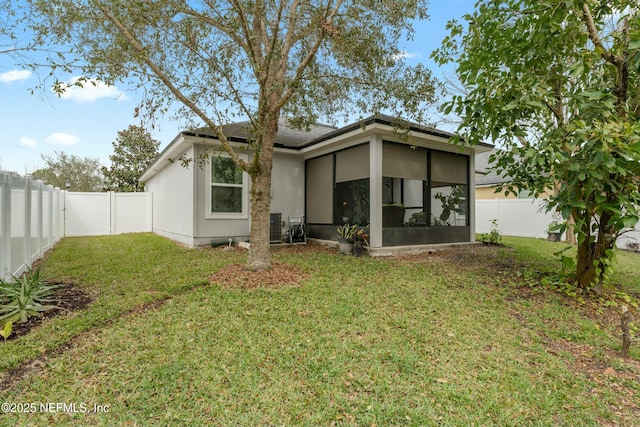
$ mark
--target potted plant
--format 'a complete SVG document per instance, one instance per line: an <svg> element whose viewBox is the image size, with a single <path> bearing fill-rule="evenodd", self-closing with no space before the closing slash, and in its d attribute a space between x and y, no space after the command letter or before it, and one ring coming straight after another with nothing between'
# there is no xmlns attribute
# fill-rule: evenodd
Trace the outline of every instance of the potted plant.
<svg viewBox="0 0 640 427"><path fill-rule="evenodd" d="M367 240L368 236L367 232L368 226L364 227L359 229L355 232L354 239L353 254L357 257L361 257L364 253L364 247L369 245Z"/></svg>
<svg viewBox="0 0 640 427"><path fill-rule="evenodd" d="M338 241L341 254L351 254L353 250L354 241L355 235L358 229L358 224L349 225L351 224L345 224L338 227L337 231L339 239Z"/></svg>
<svg viewBox="0 0 640 427"><path fill-rule="evenodd" d="M547 240L554 242L559 242L562 234L566 226L566 225L560 213L557 212L552 215L552 221L548 225L546 230L547 232Z"/></svg>

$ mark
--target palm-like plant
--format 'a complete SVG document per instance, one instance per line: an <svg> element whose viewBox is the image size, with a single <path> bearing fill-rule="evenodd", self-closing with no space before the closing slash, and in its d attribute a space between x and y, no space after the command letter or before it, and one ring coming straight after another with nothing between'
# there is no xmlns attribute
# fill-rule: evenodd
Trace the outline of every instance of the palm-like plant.
<svg viewBox="0 0 640 427"><path fill-rule="evenodd" d="M12 280L8 281L0 280L0 325L4 325L8 322L14 322L18 321L25 322L31 316L40 315L42 312L59 307L49 304L54 302L53 295L55 290L60 285L53 285L43 280L40 269L36 268L35 270L28 269L21 277L11 276Z"/></svg>

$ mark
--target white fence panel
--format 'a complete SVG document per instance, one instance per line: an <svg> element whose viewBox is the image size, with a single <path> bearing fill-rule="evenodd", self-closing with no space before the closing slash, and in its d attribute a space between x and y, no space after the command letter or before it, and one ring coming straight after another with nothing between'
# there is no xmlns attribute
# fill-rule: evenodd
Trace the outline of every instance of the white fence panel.
<svg viewBox="0 0 640 427"><path fill-rule="evenodd" d="M67 192L66 196L65 219L65 236L88 236L109 235L111 227L110 204L110 197L109 193L99 193Z"/></svg>
<svg viewBox="0 0 640 427"><path fill-rule="evenodd" d="M476 200L476 233L487 233L491 231L491 222L493 219L497 220L499 232L504 235L511 236L532 237L541 238L547 236L546 228L552 221L552 213L545 213L545 201L537 199L496 199L492 200Z"/></svg>
<svg viewBox="0 0 640 427"><path fill-rule="evenodd" d="M148 232L152 231L152 197L151 193L112 193L112 234L117 234L137 232Z"/></svg>
<svg viewBox="0 0 640 427"><path fill-rule="evenodd" d="M552 220L552 213L546 213L545 201L537 199L495 199L493 200L476 200L476 233L487 233L491 231L491 220L496 219L498 223L498 229L502 235L512 236L543 238L547 236L546 228ZM628 249L633 242L640 244L640 223L633 229L627 229L618 239L616 243L619 248Z"/></svg>
<svg viewBox="0 0 640 427"><path fill-rule="evenodd" d="M65 236L87 236L110 235L135 232L152 232L151 193L94 193L68 192L66 199L66 217L65 221L66 231Z"/></svg>
<svg viewBox="0 0 640 427"><path fill-rule="evenodd" d="M62 237L62 230L60 226L64 213L60 202L64 194L61 190L31 179L7 173L0 172L0 278L6 279L11 275L19 275L27 269Z"/></svg>

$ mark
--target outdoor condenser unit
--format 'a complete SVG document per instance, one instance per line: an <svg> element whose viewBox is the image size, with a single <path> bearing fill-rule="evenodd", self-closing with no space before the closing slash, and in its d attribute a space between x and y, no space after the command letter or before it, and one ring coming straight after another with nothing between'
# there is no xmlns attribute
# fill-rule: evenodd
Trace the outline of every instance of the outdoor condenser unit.
<svg viewBox="0 0 640 427"><path fill-rule="evenodd" d="M281 243L281 233L282 213L272 212L270 215L270 243Z"/></svg>

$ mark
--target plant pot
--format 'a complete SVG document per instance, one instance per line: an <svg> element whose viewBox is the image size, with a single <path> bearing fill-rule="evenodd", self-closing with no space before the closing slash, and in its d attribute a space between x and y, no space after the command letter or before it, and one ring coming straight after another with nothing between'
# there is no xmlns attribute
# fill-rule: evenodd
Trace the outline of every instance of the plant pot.
<svg viewBox="0 0 640 427"><path fill-rule="evenodd" d="M364 253L364 247L354 245L353 250L353 255L356 257L362 257Z"/></svg>
<svg viewBox="0 0 640 427"><path fill-rule="evenodd" d="M339 245L340 253L345 254L352 254L354 245L353 244L353 243L342 239L338 241Z"/></svg>
<svg viewBox="0 0 640 427"><path fill-rule="evenodd" d="M548 235L547 240L553 242L560 242L561 236L562 233L558 232L548 232Z"/></svg>

